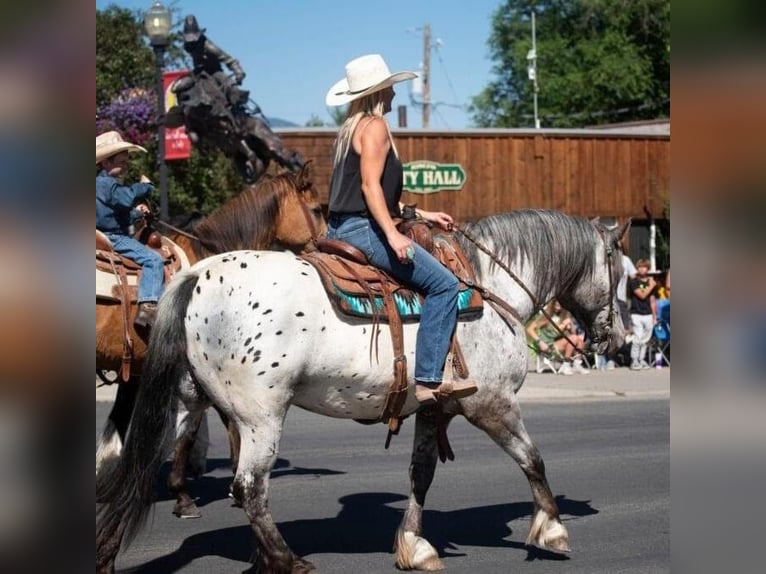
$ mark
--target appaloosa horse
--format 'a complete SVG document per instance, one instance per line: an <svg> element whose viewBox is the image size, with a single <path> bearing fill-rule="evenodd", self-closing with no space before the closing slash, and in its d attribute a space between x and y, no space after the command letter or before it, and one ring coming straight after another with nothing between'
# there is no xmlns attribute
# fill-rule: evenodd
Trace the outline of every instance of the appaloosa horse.
<svg viewBox="0 0 766 574"><path fill-rule="evenodd" d="M256 539L255 570L272 573L313 571L313 564L293 554L276 527L268 506L269 474L277 458L284 419L291 404L330 417L376 421L384 409L393 356L392 350L381 344L379 362L370 357L369 323L340 315L327 296L314 266L289 253L239 251L212 257L181 274L162 299L137 404L120 465L97 477L97 497L104 502L97 511L97 572L111 572L123 538L128 543L142 526L152 502L155 476L162 461L162 438L172 422L168 412L180 391L194 413L212 402L237 421L243 438L235 484ZM543 303L556 296L577 318L598 353L621 346L624 338L614 295L621 273L620 241L629 224L612 231L594 222L551 211L527 210L488 217L465 227L463 244L483 289L516 311L505 314L500 306L486 306L481 318L458 324L457 337L464 342L463 353L479 392L458 401L448 398L437 405L442 417L433 416L432 408L419 410L411 388L401 414L417 413L409 503L395 538L396 565L402 569L440 570L444 565L422 533L423 502L434 475L437 458L437 420L461 415L483 431L520 465L530 484L534 505L527 542L558 551L569 550L569 536L548 483L542 458L524 428L517 395L527 373L527 350L524 323ZM404 325L404 341L411 379L417 325Z"/></svg>
<svg viewBox="0 0 766 574"><path fill-rule="evenodd" d="M168 235L181 248L192 263L214 254L239 249L288 249L296 253L313 249L313 238L324 233L326 227L316 191L313 187L308 165L296 175L285 173L274 176L264 176L256 184L248 186L240 193L211 214L198 220L182 234L175 233ZM146 341L143 334L136 332L131 325L136 312L135 300L128 315L128 325L134 342L130 370L131 375L128 381L119 384L115 401L97 449L96 468L98 473L104 465L114 461L120 453L135 399L135 395L146 356ZM119 370L122 362L125 327L120 303L96 297L96 371ZM179 500L175 513L185 517L199 516L198 511L185 490L184 472L198 425L190 427L182 416L179 423L179 436L170 487ZM232 460L235 468L239 449L237 433L232 427L230 434Z"/></svg>

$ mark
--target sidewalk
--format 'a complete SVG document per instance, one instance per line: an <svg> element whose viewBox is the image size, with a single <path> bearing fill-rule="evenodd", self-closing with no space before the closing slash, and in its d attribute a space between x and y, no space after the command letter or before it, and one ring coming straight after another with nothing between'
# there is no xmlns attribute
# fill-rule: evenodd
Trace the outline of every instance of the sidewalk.
<svg viewBox="0 0 766 574"><path fill-rule="evenodd" d="M625 367L619 367L611 371L591 370L588 375L576 374L570 376L558 375L548 372L540 374L530 371L519 393L520 402L584 400L627 398L631 399L670 398L670 368L633 371Z"/></svg>
<svg viewBox="0 0 766 574"><path fill-rule="evenodd" d="M577 374L569 376L558 375L548 372L541 374L532 371L528 373L524 384L519 392L519 398L521 402L584 400L627 398L629 399L670 398L670 368L633 371L623 367L608 371L593 370L587 375ZM96 389L96 401L114 401L116 385L100 387Z"/></svg>

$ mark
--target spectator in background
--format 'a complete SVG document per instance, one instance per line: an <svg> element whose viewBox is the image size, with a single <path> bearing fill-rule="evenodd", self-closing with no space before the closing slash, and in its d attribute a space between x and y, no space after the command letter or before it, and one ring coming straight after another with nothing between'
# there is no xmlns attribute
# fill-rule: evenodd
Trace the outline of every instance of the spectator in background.
<svg viewBox="0 0 766 574"><path fill-rule="evenodd" d="M526 331L529 339L538 353L562 356L563 363L559 373L563 375L584 374L589 374L589 370L583 366L581 354L584 347L584 335L578 332L577 326L572 316L561 305L557 300L553 300L546 308L548 318L542 311L527 324Z"/></svg>
<svg viewBox="0 0 766 574"><path fill-rule="evenodd" d="M623 271L617 286L617 294L618 306L626 337L626 344L631 342L633 329L630 310L628 290L628 281L636 276L637 270L629 256L623 253L622 256L622 267ZM615 368L615 363L614 358L610 357L606 363L606 369L611 370Z"/></svg>
<svg viewBox="0 0 766 574"><path fill-rule="evenodd" d="M670 269L668 269L666 273L665 278L662 285L657 286L656 298L660 299L670 299Z"/></svg>
<svg viewBox="0 0 766 574"><path fill-rule="evenodd" d="M655 293L657 284L653 278L648 275L650 264L647 259L640 259L636 264L637 272L636 276L627 282L631 293L631 316L633 333L631 351L631 363L630 368L634 370L647 369L651 367L646 360L646 353L656 320L656 314Z"/></svg>

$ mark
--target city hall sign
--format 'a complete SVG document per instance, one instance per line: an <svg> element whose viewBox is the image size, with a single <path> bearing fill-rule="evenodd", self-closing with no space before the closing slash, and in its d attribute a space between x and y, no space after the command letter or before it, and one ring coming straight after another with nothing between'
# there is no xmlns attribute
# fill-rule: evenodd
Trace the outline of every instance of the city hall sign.
<svg viewBox="0 0 766 574"><path fill-rule="evenodd" d="M424 160L405 163L403 167L403 190L411 193L424 194L434 193L440 191L458 191L462 188L466 180L466 172L460 164L441 164Z"/></svg>

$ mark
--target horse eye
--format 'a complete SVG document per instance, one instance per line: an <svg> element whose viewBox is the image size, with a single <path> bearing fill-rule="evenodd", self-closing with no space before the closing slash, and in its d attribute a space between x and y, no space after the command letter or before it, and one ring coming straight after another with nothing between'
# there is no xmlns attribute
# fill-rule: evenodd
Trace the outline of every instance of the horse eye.
<svg viewBox="0 0 766 574"><path fill-rule="evenodd" d="M321 206L314 206L311 211L315 214L317 215L321 214L322 211Z"/></svg>

